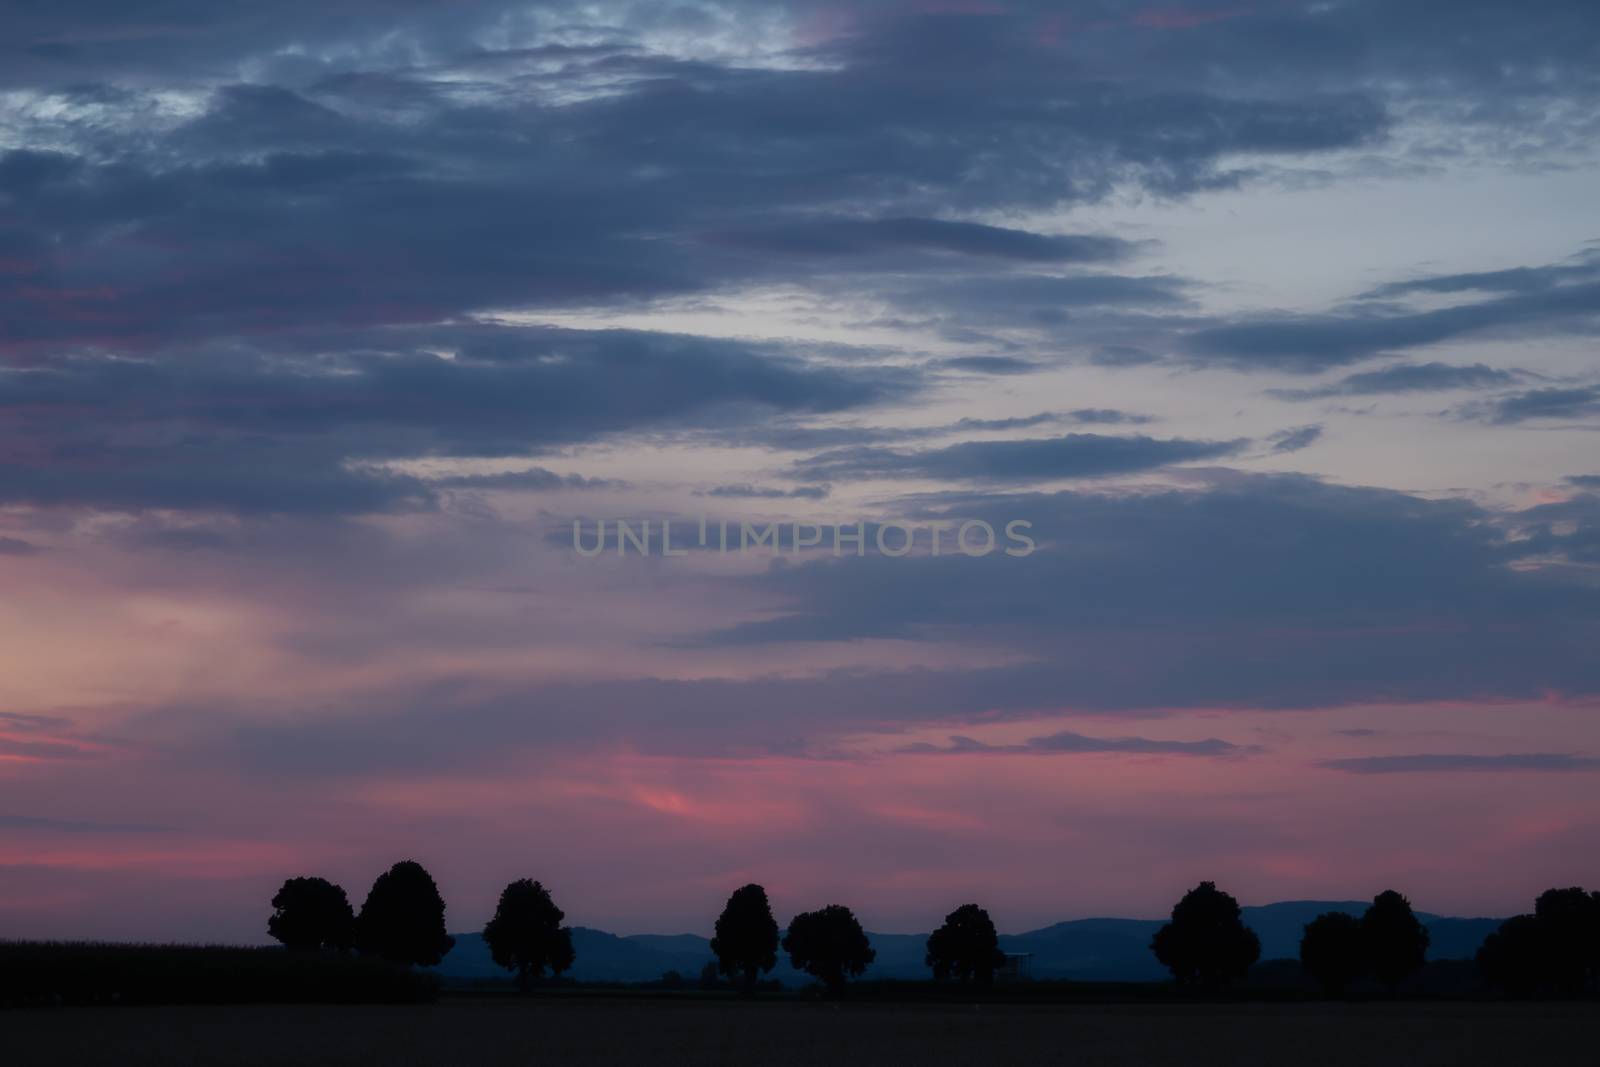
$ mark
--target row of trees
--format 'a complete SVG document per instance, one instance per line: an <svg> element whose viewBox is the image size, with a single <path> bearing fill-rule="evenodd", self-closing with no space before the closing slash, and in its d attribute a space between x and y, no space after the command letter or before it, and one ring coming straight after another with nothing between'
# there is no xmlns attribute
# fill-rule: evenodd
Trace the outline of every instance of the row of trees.
<svg viewBox="0 0 1600 1067"><path fill-rule="evenodd" d="M1325 913L1306 925L1299 949L1303 968L1327 991L1338 996L1358 980L1371 977L1393 991L1424 966L1430 936L1426 928L1416 917L1407 898L1391 889L1379 894L1361 917L1335 912Z"/></svg>
<svg viewBox="0 0 1600 1067"><path fill-rule="evenodd" d="M406 965L436 965L455 943L445 929L444 902L431 875L417 862L401 861L379 876L372 886L358 915L354 912L343 888L319 877L299 877L286 880L271 901L274 911L268 921L269 935L293 950L356 951Z"/></svg>
<svg viewBox="0 0 1600 1067"><path fill-rule="evenodd" d="M293 950L354 950L406 965L434 966L455 943L445 930L443 901L431 876L417 863L404 860L378 877L358 914L353 911L343 889L320 878L291 878L274 895L268 933ZM876 959L868 937L849 908L837 904L794 916L781 936L764 887L752 883L734 891L717 919L711 945L717 972L753 992L761 975L774 969L780 947L795 968L809 974L836 993ZM1509 919L1482 945L1477 961L1487 981L1512 992L1576 992L1600 978L1600 894L1572 888L1550 890L1538 897L1534 913ZM1305 971L1329 992L1338 995L1357 982L1370 979L1396 989L1424 965L1430 936L1403 894L1390 890L1380 893L1361 916L1329 911L1305 925L1299 956ZM1238 901L1209 881L1185 894L1152 940L1151 949L1180 985L1217 986L1243 977L1260 956L1260 938L1244 923ZM506 886L482 935L496 964L514 973L520 985L570 969L576 957L564 914L540 882L524 879ZM925 960L937 980L987 986L1005 961L993 922L984 908L969 903L953 911L928 939Z"/></svg>
<svg viewBox="0 0 1600 1067"><path fill-rule="evenodd" d="M418 863L403 860L378 877L359 913L354 912L343 888L317 876L287 879L273 898L268 933L291 950L304 951L357 951L405 965L436 966L455 942L445 931L444 903L430 874ZM774 968L780 946L795 967L837 992L849 978L860 976L876 957L867 935L849 908L837 904L794 916L782 937L763 886L751 884L734 891L717 920L711 946L719 972L753 991L761 975ZM570 927L563 926L564 914L541 883L523 878L506 886L482 935L496 964L512 972L524 987L548 972L558 976L576 961ZM927 961L937 977L987 983L1004 960L993 923L983 909L971 904L958 908L929 939Z"/></svg>
<svg viewBox="0 0 1600 1067"><path fill-rule="evenodd" d="M1600 984L1600 893L1572 887L1548 889L1536 899L1534 912L1505 920L1475 954L1479 974L1488 985L1519 996L1537 993L1575 994ZM1423 968L1431 937L1403 894L1390 890L1380 893L1361 916L1340 912L1323 913L1305 926L1300 946L1302 968L1330 994L1340 995L1357 982L1373 980L1393 991ZM1240 908L1233 898L1207 881L1185 895L1151 947L1180 983L1214 984L1242 977L1260 955L1259 939L1242 921Z"/></svg>
<svg viewBox="0 0 1600 1067"><path fill-rule="evenodd" d="M1588 892L1579 887L1549 889L1537 897L1533 913L1508 918L1484 942L1474 958L1481 977L1490 986L1519 996L1538 993L1577 994L1600 983L1600 892ZM1381 894L1360 920L1346 914L1326 913L1307 925L1301 945L1302 966L1330 992L1337 994L1356 981L1371 977L1393 989L1422 967L1430 937L1402 895L1391 891Z"/></svg>
<svg viewBox="0 0 1600 1067"><path fill-rule="evenodd" d="M1393 990L1423 966L1430 936L1403 895L1390 889L1379 894L1361 917L1342 912L1326 912L1305 925L1299 949L1303 969L1327 991L1337 995L1358 980L1371 976ZM1260 938L1243 922L1241 909L1235 898L1204 881L1176 904L1170 921L1157 932L1151 946L1157 958L1171 970L1179 985L1217 986L1243 977L1260 956Z"/></svg>
<svg viewBox="0 0 1600 1067"><path fill-rule="evenodd" d="M1485 940L1476 957L1480 971L1490 984L1517 995L1547 992L1562 994L1576 993L1600 983L1600 891L1590 893L1579 887L1550 888L1536 899L1534 912L1510 918Z"/></svg>
<svg viewBox="0 0 1600 1067"><path fill-rule="evenodd" d="M445 931L445 904L430 873L415 861L401 861L377 878L359 913L354 912L343 888L319 877L299 877L286 880L270 902L274 910L268 921L268 934L293 951L355 951L407 966L434 966L454 947L454 938ZM496 964L512 971L523 986L547 971L559 975L575 962L570 928L562 925L564 916L540 882L523 879L507 885L483 934Z"/></svg>
<svg viewBox="0 0 1600 1067"><path fill-rule="evenodd" d="M779 947L789 955L792 966L818 979L832 992L838 993L848 978L860 976L876 957L868 937L849 908L834 904L813 912L803 912L792 919L781 939L764 887L751 883L733 892L716 922L711 947L719 974L740 982L747 993L754 990L761 974L775 967ZM996 930L987 912L976 904L965 904L946 916L944 923L928 937L925 960L937 980L987 986L1005 961Z"/></svg>

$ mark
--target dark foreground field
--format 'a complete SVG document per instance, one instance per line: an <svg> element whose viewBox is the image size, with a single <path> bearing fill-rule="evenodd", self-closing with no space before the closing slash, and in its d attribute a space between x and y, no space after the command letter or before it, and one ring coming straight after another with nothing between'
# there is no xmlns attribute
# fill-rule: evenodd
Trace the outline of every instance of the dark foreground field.
<svg viewBox="0 0 1600 1067"><path fill-rule="evenodd" d="M1503 1003L1126 1005L917 1005L559 998L547 1000L451 1000L423 1006L251 1006L22 1009L0 1012L0 1048L8 1065L183 1064L629 1064L727 1064L732 1065L965 1063L1183 1065L1285 1064L1438 1065L1583 1062L1591 1055L1600 1005Z"/></svg>

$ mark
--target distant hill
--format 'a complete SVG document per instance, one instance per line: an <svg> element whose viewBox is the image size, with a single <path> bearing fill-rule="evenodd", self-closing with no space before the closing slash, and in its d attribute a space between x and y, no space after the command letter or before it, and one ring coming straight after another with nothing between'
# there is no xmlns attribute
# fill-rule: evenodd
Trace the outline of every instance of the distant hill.
<svg viewBox="0 0 1600 1067"><path fill-rule="evenodd" d="M1496 930L1503 920L1488 918L1434 918L1426 922L1430 935L1430 946L1428 958L1435 960L1472 958L1488 936Z"/></svg>
<svg viewBox="0 0 1600 1067"><path fill-rule="evenodd" d="M1093 918L1061 922L1041 929L1000 937L1002 949L1011 953L1030 953L1033 977L1112 981L1159 980L1167 975L1149 951L1150 940L1165 920ZM694 934L620 936L592 928L575 927L573 933L576 962L569 976L585 982L651 982L674 970L693 983L712 956L708 939ZM1291 901L1242 908L1243 918L1262 940L1262 960L1296 958L1303 925L1326 911L1362 914L1368 903L1356 901ZM1418 912L1431 934L1430 960L1470 958L1501 920L1484 918L1449 918ZM878 956L866 977L920 979L929 976L923 961L927 934L868 934ZM456 934L457 944L435 970L446 978L467 979L505 977L507 973L495 966L480 933ZM779 965L770 976L788 985L806 984L810 978L793 970L780 952Z"/></svg>
<svg viewBox="0 0 1600 1067"><path fill-rule="evenodd" d="M1149 951L1150 941L1163 921L1113 918L1089 918L1058 923L1045 928L1016 935L1001 935L1001 948L1008 953L1031 953L1030 971L1034 978L1073 978L1138 981L1160 978L1166 973Z"/></svg>
<svg viewBox="0 0 1600 1067"><path fill-rule="evenodd" d="M595 929L575 927L572 932L576 961L571 977L586 981L609 982L634 982L655 980L668 970L676 970L692 980L711 956L708 940L694 935L665 936L641 935L622 937ZM456 944L435 970L443 976L453 978L507 977L507 972L496 966L480 933L456 934Z"/></svg>

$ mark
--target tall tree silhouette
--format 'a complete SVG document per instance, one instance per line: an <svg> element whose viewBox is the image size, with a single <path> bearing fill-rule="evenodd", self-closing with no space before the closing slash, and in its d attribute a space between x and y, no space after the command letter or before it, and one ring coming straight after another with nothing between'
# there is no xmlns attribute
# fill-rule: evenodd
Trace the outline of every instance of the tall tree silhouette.
<svg viewBox="0 0 1600 1067"><path fill-rule="evenodd" d="M1217 985L1242 977L1260 955L1260 944L1257 935L1242 922L1240 907L1232 896L1217 889L1213 882L1205 881L1187 893L1173 909L1171 921L1159 929L1150 946L1158 960L1170 969L1179 984Z"/></svg>
<svg viewBox="0 0 1600 1067"><path fill-rule="evenodd" d="M1600 936L1600 906L1595 898L1580 887L1548 889L1537 898L1534 911L1542 950L1540 964L1544 983L1563 993L1580 993L1587 983L1594 965Z"/></svg>
<svg viewBox="0 0 1600 1067"><path fill-rule="evenodd" d="M377 878L364 903L356 923L356 947L362 952L403 964L429 966L436 965L454 945L454 938L447 934L444 920L445 906L433 879L421 865L413 861L401 861Z"/></svg>
<svg viewBox="0 0 1600 1067"><path fill-rule="evenodd" d="M285 881L271 900L274 911L268 921L268 933L275 939L293 950L335 949L342 951L350 948L354 935L355 917L344 889L319 877L295 877Z"/></svg>
<svg viewBox="0 0 1600 1067"><path fill-rule="evenodd" d="M759 974L769 971L776 965L776 954L779 943L779 931L764 888L756 884L747 884L732 893L716 923L710 947L717 959L721 975L740 978L743 990L748 993L754 990Z"/></svg>
<svg viewBox="0 0 1600 1067"><path fill-rule="evenodd" d="M1496 931L1488 935L1476 954L1475 962L1485 984L1517 996L1528 995L1538 990L1545 983L1543 929L1534 915L1525 914L1512 917L1502 922Z"/></svg>
<svg viewBox="0 0 1600 1067"><path fill-rule="evenodd" d="M1586 954L1590 981L1600 987L1600 889L1590 893L1590 920L1587 943L1588 949Z"/></svg>
<svg viewBox="0 0 1600 1067"><path fill-rule="evenodd" d="M1534 914L1511 917L1486 939L1475 958L1485 983L1519 996L1544 991L1570 995L1582 992L1600 963L1600 893L1591 894L1578 887L1548 889L1536 899Z"/></svg>
<svg viewBox="0 0 1600 1067"><path fill-rule="evenodd" d="M1368 963L1361 922L1357 917L1346 913L1330 912L1319 916L1305 926L1300 946L1300 958L1303 968L1328 994L1341 995L1351 983L1367 972Z"/></svg>
<svg viewBox="0 0 1600 1067"><path fill-rule="evenodd" d="M963 905L945 917L944 923L927 939L925 962L932 970L936 979L943 981L954 975L964 986L975 979L978 985L986 987L991 983L995 970L1005 963L1005 955L998 947L998 935L988 913L976 904Z"/></svg>
<svg viewBox="0 0 1600 1067"><path fill-rule="evenodd" d="M1386 890L1375 897L1362 919L1362 932L1373 973L1387 988L1394 989L1423 966L1429 941L1428 931L1415 916L1408 900L1396 890Z"/></svg>
<svg viewBox="0 0 1600 1067"><path fill-rule="evenodd" d="M793 966L821 980L831 993L836 995L842 992L846 978L859 976L876 957L865 933L849 908L839 905L830 905L818 911L800 913L790 923L781 947L789 954Z"/></svg>
<svg viewBox="0 0 1600 1067"><path fill-rule="evenodd" d="M516 973L519 986L526 988L548 968L555 976L571 967L575 959L570 928L561 925L565 914L553 901L548 891L537 881L521 879L506 886L501 895L494 915L483 930L483 937L496 964Z"/></svg>
<svg viewBox="0 0 1600 1067"><path fill-rule="evenodd" d="M1600 985L1600 889L1590 893L1591 909L1591 925L1588 957L1591 980Z"/></svg>

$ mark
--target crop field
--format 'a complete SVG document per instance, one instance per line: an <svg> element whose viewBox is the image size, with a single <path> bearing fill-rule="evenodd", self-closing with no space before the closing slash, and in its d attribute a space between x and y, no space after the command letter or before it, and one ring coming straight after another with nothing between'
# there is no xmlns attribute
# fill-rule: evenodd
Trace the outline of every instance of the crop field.
<svg viewBox="0 0 1600 1067"><path fill-rule="evenodd" d="M1600 1004L1472 1002L1213 1004L903 1004L661 997L651 998L580 997L455 999L420 1005L257 1005L22 1008L0 1011L0 1035L7 1065L344 1064L423 1065L658 1064L799 1065L997 1064L1218 1065L1282 1064L1439 1065L1582 1062L1592 1050Z"/></svg>

